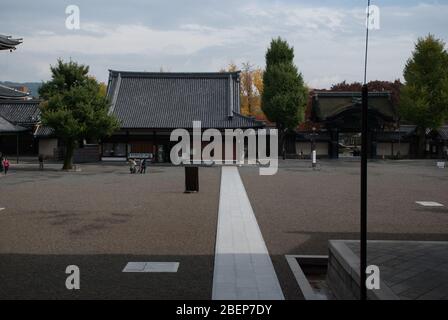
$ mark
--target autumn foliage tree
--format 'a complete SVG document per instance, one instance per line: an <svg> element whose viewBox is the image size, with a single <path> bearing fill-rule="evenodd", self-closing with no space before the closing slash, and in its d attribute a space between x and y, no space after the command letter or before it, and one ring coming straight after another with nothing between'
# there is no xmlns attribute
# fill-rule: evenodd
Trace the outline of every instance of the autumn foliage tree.
<svg viewBox="0 0 448 320"><path fill-rule="evenodd" d="M381 81L377 80L368 82L368 87L370 92L382 92L387 91L391 93L392 102L394 106L398 108L400 97L400 92L402 85L403 85L399 79L392 82L388 81ZM332 85L330 91L336 91L361 92L363 84L359 82L348 83L345 81Z"/></svg>
<svg viewBox="0 0 448 320"><path fill-rule="evenodd" d="M232 72L241 71L240 80L240 97L242 114L248 116L262 116L261 103L261 95L263 91L263 69L256 67L249 62L244 62L240 69L235 63L231 63L225 68L220 71L223 72Z"/></svg>

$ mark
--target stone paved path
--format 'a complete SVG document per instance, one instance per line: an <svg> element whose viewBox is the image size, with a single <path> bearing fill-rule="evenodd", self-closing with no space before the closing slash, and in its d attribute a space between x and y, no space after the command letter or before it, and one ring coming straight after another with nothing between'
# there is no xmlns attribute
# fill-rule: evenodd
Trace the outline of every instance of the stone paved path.
<svg viewBox="0 0 448 320"><path fill-rule="evenodd" d="M392 291L399 298L403 300L415 299L424 300L429 300L448 299L448 242L418 241L369 241L368 246L368 263L378 265L379 267L382 280ZM359 242L347 242L346 244L357 256L359 252Z"/></svg>
<svg viewBox="0 0 448 320"><path fill-rule="evenodd" d="M213 300L238 299L283 300L284 298L279 282L260 230L238 171L237 167L222 167L221 183L217 233L212 296Z"/></svg>

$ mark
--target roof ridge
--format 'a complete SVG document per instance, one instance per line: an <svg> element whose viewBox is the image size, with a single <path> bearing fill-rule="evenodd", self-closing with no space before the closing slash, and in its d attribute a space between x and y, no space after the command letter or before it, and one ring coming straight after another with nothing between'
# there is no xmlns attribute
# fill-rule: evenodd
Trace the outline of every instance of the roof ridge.
<svg viewBox="0 0 448 320"><path fill-rule="evenodd" d="M327 95L329 96L334 95L338 95L357 96L361 96L361 92L359 91L315 91L311 94L314 95ZM384 96L392 94L392 91L369 91L369 95L373 95L371 96L378 95L384 95Z"/></svg>
<svg viewBox="0 0 448 320"><path fill-rule="evenodd" d="M5 104L32 104L39 103L39 104L44 100L40 99L28 99L24 100L18 99L0 99L0 105Z"/></svg>
<svg viewBox="0 0 448 320"><path fill-rule="evenodd" d="M135 71L115 70L109 69L109 73L113 76L118 76L119 73L123 77L137 77L166 78L172 77L187 78L191 77L204 78L225 78L230 75L237 76L241 73L241 71L229 72L153 72L139 71Z"/></svg>

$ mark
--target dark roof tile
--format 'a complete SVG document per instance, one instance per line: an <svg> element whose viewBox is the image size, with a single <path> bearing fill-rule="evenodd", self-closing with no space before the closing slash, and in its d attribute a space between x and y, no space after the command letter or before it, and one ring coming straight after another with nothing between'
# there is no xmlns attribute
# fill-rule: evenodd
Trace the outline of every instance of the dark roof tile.
<svg viewBox="0 0 448 320"><path fill-rule="evenodd" d="M28 130L20 126L17 126L8 121L7 120L0 116L0 133L14 133L23 131Z"/></svg>
<svg viewBox="0 0 448 320"><path fill-rule="evenodd" d="M53 136L54 132L55 131L51 128L46 126L38 125L35 130L34 135L36 137L44 138L45 137L49 137Z"/></svg>
<svg viewBox="0 0 448 320"><path fill-rule="evenodd" d="M112 103L110 111L119 119L122 128L150 128L161 129L192 128L193 121L201 121L203 128L242 128L259 127L263 124L253 119L240 115L239 90L239 73L157 73L110 71L108 95Z"/></svg>
<svg viewBox="0 0 448 320"><path fill-rule="evenodd" d="M0 84L0 99L23 99L29 97L29 93L23 92Z"/></svg>
<svg viewBox="0 0 448 320"><path fill-rule="evenodd" d="M14 100L12 101L0 100L0 116L12 123L16 125L27 126L33 126L39 121L40 115L40 111L39 107L40 101L38 100Z"/></svg>

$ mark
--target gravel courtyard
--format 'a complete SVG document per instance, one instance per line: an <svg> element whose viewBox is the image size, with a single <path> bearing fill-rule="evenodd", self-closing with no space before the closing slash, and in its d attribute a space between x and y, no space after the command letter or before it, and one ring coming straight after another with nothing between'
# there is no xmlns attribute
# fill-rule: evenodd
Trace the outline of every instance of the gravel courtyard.
<svg viewBox="0 0 448 320"><path fill-rule="evenodd" d="M240 170L242 178L285 294L289 299L300 298L298 288L283 255L290 254L303 254L324 255L328 254L327 243L329 239L359 239L360 181L360 164L356 161L320 161L320 170L313 171L309 162L292 160L281 161L278 173L274 176L259 176L257 169L245 167ZM436 161L381 161L369 162L368 181L368 225L369 239L388 240L421 240L448 241L448 170L436 168ZM441 208L431 208L419 206L415 201L436 201L446 206Z"/></svg>
<svg viewBox="0 0 448 320"><path fill-rule="evenodd" d="M220 172L219 168L202 168L200 172L201 193L195 194L184 194L184 179L183 168L165 167L150 167L146 175L130 175L127 166L83 165L82 172L66 173L51 170L43 172L11 169L11 175L1 178L0 206L5 208L0 215L0 298L31 298L180 299L207 299L211 297L215 235L218 205ZM152 274L122 273L122 269L131 261L181 262L177 273ZM65 268L72 264L79 266L81 273L81 290L68 291L65 286Z"/></svg>
<svg viewBox="0 0 448 320"><path fill-rule="evenodd" d="M217 167L200 169L200 192L196 194L184 194L184 168L151 166L147 175L130 175L125 165L82 165L82 172L63 173L52 166L42 173L30 165L12 169L10 175L0 177L0 233L0 299L29 298L69 299L73 298L136 299L211 299L221 169ZM241 167L239 171L286 298L299 300L301 296L285 258L284 254L327 254L327 240L332 239L357 239L359 227L359 163L354 161L322 161L320 170L312 170L307 161L281 160L278 174L274 176L260 176L256 167ZM448 240L448 208L423 208L415 201L435 201L448 206L448 169L437 169L434 161L381 161L369 163L369 238L385 240ZM161 274L121 273L128 261L157 261L180 262L178 273ZM65 268L73 263L81 268L81 291L68 291L65 287Z"/></svg>

